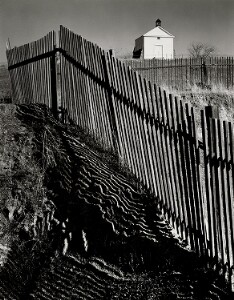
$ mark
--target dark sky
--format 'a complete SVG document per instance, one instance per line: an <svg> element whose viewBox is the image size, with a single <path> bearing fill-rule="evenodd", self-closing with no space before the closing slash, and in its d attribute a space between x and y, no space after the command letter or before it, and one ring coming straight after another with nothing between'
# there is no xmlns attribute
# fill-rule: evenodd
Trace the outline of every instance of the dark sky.
<svg viewBox="0 0 234 300"><path fill-rule="evenodd" d="M17 46L37 39L41 37L51 30L58 30L60 23L73 31L98 44L105 49L114 48L117 55L126 54L132 52L134 45L134 40L154 27L155 21L159 17L162 21L162 26L175 36L175 50L177 55L182 54L187 54L187 48L194 41L199 41L214 45L217 49L219 55L234 55L234 0L0 0L0 62L5 61L5 44L8 36L11 42L11 46Z"/></svg>

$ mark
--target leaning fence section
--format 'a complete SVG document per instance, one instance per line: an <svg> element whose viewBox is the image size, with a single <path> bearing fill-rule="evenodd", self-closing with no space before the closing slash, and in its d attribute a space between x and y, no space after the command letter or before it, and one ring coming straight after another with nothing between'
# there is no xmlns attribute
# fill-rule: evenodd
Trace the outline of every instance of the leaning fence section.
<svg viewBox="0 0 234 300"><path fill-rule="evenodd" d="M103 146L108 149L112 148L113 149L116 138L112 136L116 133L113 127L115 123L112 119L113 116L110 105L108 78L105 62L105 53L101 48L87 41L80 36L75 34L67 29L61 26L60 31L60 47L61 51L60 60L61 88L61 105L67 112L70 118L78 125L88 133L92 135L101 142Z"/></svg>
<svg viewBox="0 0 234 300"><path fill-rule="evenodd" d="M20 104L21 103L44 103L50 107L52 106L52 89L51 70L55 68L55 62L51 58L51 54L53 53L55 44L55 32L51 32L39 40L24 45L19 47L14 47L13 49L7 50L8 67L12 85L12 96L14 103Z"/></svg>
<svg viewBox="0 0 234 300"><path fill-rule="evenodd" d="M135 60L122 60L134 70L139 72L142 76L155 83L161 85L183 90L183 89L187 89L194 85L210 87L215 86L227 88L233 88L234 84L234 57L210 57L205 60L203 59L186 58L176 59L165 59L161 60L157 59Z"/></svg>
<svg viewBox="0 0 234 300"><path fill-rule="evenodd" d="M121 162L127 165L130 170L156 197L158 205L179 235L188 242L192 249L209 258L210 263L220 267L231 283L233 264L233 173L232 146L232 126L210 118L202 113L202 122L203 140L198 142L193 108L174 97L165 93L162 89L148 81L131 68L108 53L65 28L61 27L60 31L61 63L62 98L64 102L62 104L76 123L80 126L95 134L104 143L110 144L117 152Z"/></svg>
<svg viewBox="0 0 234 300"><path fill-rule="evenodd" d="M61 110L67 114L64 120L74 123L91 135L106 149L112 149L118 155L120 163L124 164L155 197L157 205L180 236L200 255L206 257L208 262L224 274L230 284L234 283L233 264L234 250L233 246L234 234L233 216L234 212L234 164L233 125L210 117L202 111L201 122L195 123L193 108L179 99L168 94L155 84L149 81L132 68L91 42L61 26L59 34L59 47L54 50L54 35L50 34L37 43L8 51L8 59L13 88L14 99L16 103L38 102L47 104L56 112L57 108L56 91L54 91L55 51L58 55L58 62L61 90ZM201 125L202 140L198 140L196 131ZM173 77L168 69L167 78ZM26 49L33 49L28 55ZM164 76L161 72L162 80L165 80ZM201 74L198 69L197 76Z"/></svg>
<svg viewBox="0 0 234 300"><path fill-rule="evenodd" d="M221 262L223 267L223 271L227 276L229 280L233 284L233 279L234 231L234 174L234 153L233 124L225 121L222 122L218 119L206 118L204 112L201 112L201 116L203 137L203 158L204 180L203 193L204 191L204 216L206 231L206 246L209 256L215 261Z"/></svg>

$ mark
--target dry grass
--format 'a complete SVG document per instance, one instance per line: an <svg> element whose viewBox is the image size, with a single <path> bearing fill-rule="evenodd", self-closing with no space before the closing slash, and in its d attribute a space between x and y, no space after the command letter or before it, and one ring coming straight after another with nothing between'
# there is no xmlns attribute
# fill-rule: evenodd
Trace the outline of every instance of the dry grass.
<svg viewBox="0 0 234 300"><path fill-rule="evenodd" d="M0 273L0 278L6 276L10 276L10 281L15 282L15 285L19 285L19 289L25 287L33 276L34 272L44 260L40 258L48 251L50 245L47 239L47 232L42 231L38 235L38 228L35 232L35 221L37 216L43 219L45 211L48 211L48 205L47 190L44 185L45 169L42 168L41 162L35 160L35 154L37 151L34 141L34 135L15 117L15 106L10 104L0 104L0 207L0 244L1 246L0 261L3 266ZM8 252L12 250L15 252L14 257L14 263L16 266L13 271L3 265L7 260ZM51 163L45 160L44 165ZM44 147L46 150L47 146L45 143Z"/></svg>
<svg viewBox="0 0 234 300"><path fill-rule="evenodd" d="M194 85L185 90L177 90L167 86L161 86L166 92L183 99L185 103L186 102L190 104L194 109L196 113L200 115L200 110L203 110L206 106L210 105L219 110L219 119L233 122L234 118L234 88L227 89L222 85L214 85L209 88L202 88L196 85Z"/></svg>
<svg viewBox="0 0 234 300"><path fill-rule="evenodd" d="M9 73L7 69L7 65L0 65L0 103L3 103L5 101L9 101L9 100L11 97L11 85L10 80Z"/></svg>
<svg viewBox="0 0 234 300"><path fill-rule="evenodd" d="M218 117L222 121L234 122L234 88L228 89L221 85L214 85L209 88L202 88L196 85L193 86L191 86L185 90L179 90L166 86L162 86L161 88L166 91L167 95L171 94L174 96L178 97L178 99L182 99L183 103L187 103L193 107L198 137L199 140L202 140L201 115L201 110L204 110L206 106L212 106L216 113L215 117Z"/></svg>
<svg viewBox="0 0 234 300"><path fill-rule="evenodd" d="M10 212L8 217L14 219L14 215L18 214L24 216L24 222L28 223L32 222L33 215L41 209L42 203L45 196L43 185L43 174L37 164L33 159L34 146L32 133L28 132L28 130L20 124L19 120L14 116L15 110L15 106L0 105L0 149L1 153L0 164L0 173L2 180L2 184L0 190L0 194L1 200L0 205L2 211L7 209Z"/></svg>

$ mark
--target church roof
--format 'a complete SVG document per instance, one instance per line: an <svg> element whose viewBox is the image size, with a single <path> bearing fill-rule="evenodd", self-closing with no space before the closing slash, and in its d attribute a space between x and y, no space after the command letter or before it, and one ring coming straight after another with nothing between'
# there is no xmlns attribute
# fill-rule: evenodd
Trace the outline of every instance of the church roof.
<svg viewBox="0 0 234 300"><path fill-rule="evenodd" d="M159 37L173 37L174 39L174 36L170 33L160 26L158 26L154 28L143 35L145 37L150 37L154 36Z"/></svg>

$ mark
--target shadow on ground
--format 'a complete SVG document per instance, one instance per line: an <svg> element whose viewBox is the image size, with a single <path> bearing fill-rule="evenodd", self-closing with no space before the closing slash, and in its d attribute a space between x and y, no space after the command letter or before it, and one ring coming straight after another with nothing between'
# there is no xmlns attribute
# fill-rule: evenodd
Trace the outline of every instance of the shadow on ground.
<svg viewBox="0 0 234 300"><path fill-rule="evenodd" d="M36 147L35 158L45 169L44 183L48 191L48 198L53 200L56 207L55 219L59 222L53 226L53 242L46 258L44 257L39 269L27 284L27 291L18 295L15 299L154 299L231 299L225 283L217 273L211 270L207 271L202 261L194 253L187 250L180 241L173 236L171 229L157 208L157 200L144 189L135 179L125 172L121 172L116 158L110 153L104 154L99 148L91 147L88 139L79 129L63 125L56 121L45 107L41 105L22 105L17 108L17 116L24 126L33 133ZM50 158L50 163L45 164L45 156ZM67 254L62 255L68 244ZM1 272L2 283L5 274ZM10 289L10 283L4 285Z"/></svg>

